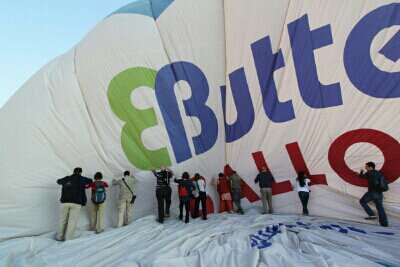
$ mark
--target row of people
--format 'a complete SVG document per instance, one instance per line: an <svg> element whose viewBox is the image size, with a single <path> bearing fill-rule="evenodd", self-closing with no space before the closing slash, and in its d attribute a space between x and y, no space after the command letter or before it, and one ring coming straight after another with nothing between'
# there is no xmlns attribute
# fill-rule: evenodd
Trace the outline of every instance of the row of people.
<svg viewBox="0 0 400 267"><path fill-rule="evenodd" d="M91 218L90 222L91 230L100 233L104 231L104 215L107 183L102 181L103 175L99 172L95 173L94 180L82 176L82 168L76 168L73 174L56 181L62 186L61 203L61 214L59 230L57 234L57 240L68 240L73 238L81 207L87 204L85 189L91 189L92 193L91 202ZM190 197L195 198L195 207L193 217L197 218L199 214L199 207L201 202L203 220L207 220L207 204L206 179L197 173L191 180L188 172L184 172L180 179L168 168L161 166L160 172L152 171L156 179L156 196L158 204L158 222L163 223L165 218L170 217L170 211L172 190L170 184L171 179L174 178L174 182L178 184L179 208L179 219L183 221L183 210L185 207L185 223L189 223ZM245 213L241 206L241 198L243 179L233 170L230 177L220 173L217 180L213 180L213 184L217 189L220 202L220 212L226 212L233 213L233 202L239 214ZM368 205L369 201L374 201L379 214L379 221L382 226L388 226L387 218L383 206L383 193L376 188L376 177L381 174L375 170L374 162L368 162L365 166L367 173L360 172L358 176L369 180L368 192L361 198L360 203L369 216L365 219L376 219L377 217ZM136 181L135 177L131 175L129 171L124 171L124 178L118 180L113 179L112 185L119 186L118 223L118 227L132 223L131 209L136 197L132 191ZM260 185L261 200L263 207L263 214L273 213L272 202L272 186L275 178L264 166L253 182ZM310 180L304 172L299 172L293 187L297 192L303 208L303 215L309 215L307 206L311 190L309 188Z"/></svg>
<svg viewBox="0 0 400 267"><path fill-rule="evenodd" d="M179 206L180 210L179 218L183 220L183 207L186 210L185 223L189 223L189 211L190 199L192 196L195 200L194 218L199 217L199 207L201 202L202 208L202 216L203 220L207 220L207 206L206 202L207 198L206 187L206 179L199 174L197 172L192 180L188 172L184 172L180 180L175 174L174 182L178 184L178 194L180 202ZM171 180L174 176L173 171L161 165L160 172L152 171L157 180L156 187L156 196L158 204L158 220L160 223L164 223L164 218L170 217L170 210L172 191L170 184Z"/></svg>
<svg viewBox="0 0 400 267"><path fill-rule="evenodd" d="M105 226L104 222L105 218L105 212L106 190L109 187L107 182L102 181L103 177L102 172L97 172L94 176L94 180L82 176L82 168L75 168L73 174L57 180L57 184L62 185L60 212L60 223L56 238L58 241L69 240L73 238L77 222L79 218L81 207L86 205L87 199L85 189L91 189L90 226L91 230L100 233L104 231ZM129 171L125 171L123 178L118 180L113 179L112 184L119 187L118 220L118 227L124 225L130 224L132 220L132 214L131 212L133 203L136 197L133 193L133 188L136 182L135 177L131 175Z"/></svg>
<svg viewBox="0 0 400 267"><path fill-rule="evenodd" d="M389 189L383 174L376 170L376 166L374 162L367 162L364 167L365 171L361 169L359 173L356 173L359 177L368 181L368 190L362 197L359 202L367 214L366 220L371 220L379 218L380 225L384 227L388 227L388 222L384 207L383 206L383 192ZM255 179L255 183L259 183L260 187L261 199L263 207L263 213L267 213L267 204L269 208L269 213L272 213L272 182L275 180L271 173L264 166ZM305 172L299 172L294 184L293 187L297 192L303 208L303 214L308 216L309 212L307 206L311 190L309 189L310 179L306 176ZM368 205L369 201L374 203L378 212L378 217L375 213Z"/></svg>

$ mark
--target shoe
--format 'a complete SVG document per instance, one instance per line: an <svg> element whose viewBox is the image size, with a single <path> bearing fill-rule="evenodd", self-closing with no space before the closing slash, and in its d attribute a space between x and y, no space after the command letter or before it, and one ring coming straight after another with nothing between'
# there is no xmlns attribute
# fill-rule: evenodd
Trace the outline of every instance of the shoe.
<svg viewBox="0 0 400 267"><path fill-rule="evenodd" d="M186 218L185 223L189 223L189 219L187 219Z"/></svg>
<svg viewBox="0 0 400 267"><path fill-rule="evenodd" d="M96 231L96 234L100 234L105 231L103 230L99 231Z"/></svg>
<svg viewBox="0 0 400 267"><path fill-rule="evenodd" d="M366 220L370 220L377 219L377 216L370 216L363 218Z"/></svg>
<svg viewBox="0 0 400 267"><path fill-rule="evenodd" d="M230 214L234 214L234 212L232 211L227 212Z"/></svg>
<svg viewBox="0 0 400 267"><path fill-rule="evenodd" d="M157 221L161 224L163 224L163 221L159 220Z"/></svg>
<svg viewBox="0 0 400 267"><path fill-rule="evenodd" d="M66 240L64 238L61 238L61 239L56 237L56 239L55 237L56 241L60 241L61 242Z"/></svg>
<svg viewBox="0 0 400 267"><path fill-rule="evenodd" d="M238 212L242 215L244 214L244 211L242 210Z"/></svg>
<svg viewBox="0 0 400 267"><path fill-rule="evenodd" d="M260 213L263 215L268 214L265 212Z"/></svg>
<svg viewBox="0 0 400 267"><path fill-rule="evenodd" d="M170 218L171 217L170 213L166 213L164 217L166 218Z"/></svg>
<svg viewBox="0 0 400 267"><path fill-rule="evenodd" d="M203 220L207 220L207 217L203 217Z"/></svg>
<svg viewBox="0 0 400 267"><path fill-rule="evenodd" d="M179 215L179 220L183 220L183 215Z"/></svg>

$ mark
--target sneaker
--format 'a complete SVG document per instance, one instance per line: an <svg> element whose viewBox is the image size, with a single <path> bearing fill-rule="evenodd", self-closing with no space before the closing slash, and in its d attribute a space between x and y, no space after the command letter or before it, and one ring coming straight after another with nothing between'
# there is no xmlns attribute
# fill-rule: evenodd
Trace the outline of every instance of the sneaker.
<svg viewBox="0 0 400 267"><path fill-rule="evenodd" d="M366 220L370 220L377 219L377 216L373 215L375 216L370 216L363 218Z"/></svg>
<svg viewBox="0 0 400 267"><path fill-rule="evenodd" d="M171 217L170 213L166 213L164 217L166 218L170 218Z"/></svg>
<svg viewBox="0 0 400 267"><path fill-rule="evenodd" d="M232 211L227 212L230 214L234 214L234 212Z"/></svg>

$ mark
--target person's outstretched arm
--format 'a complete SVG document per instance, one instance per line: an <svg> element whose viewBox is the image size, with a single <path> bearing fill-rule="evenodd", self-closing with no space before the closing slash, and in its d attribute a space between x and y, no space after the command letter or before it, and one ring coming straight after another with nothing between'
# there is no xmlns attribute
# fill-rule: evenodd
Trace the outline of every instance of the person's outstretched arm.
<svg viewBox="0 0 400 267"><path fill-rule="evenodd" d="M92 179L86 177L82 177L84 180L84 184L87 185L91 184L93 181Z"/></svg>
<svg viewBox="0 0 400 267"><path fill-rule="evenodd" d="M114 178L113 177L112 184L114 186L120 185L120 181L119 181Z"/></svg>
<svg viewBox="0 0 400 267"><path fill-rule="evenodd" d="M67 177L63 177L65 178L61 178L57 180L57 184L62 185L64 184Z"/></svg>
<svg viewBox="0 0 400 267"><path fill-rule="evenodd" d="M364 172L361 168L360 173L358 173L358 175L360 178L367 179L369 178L369 172L365 172L364 174Z"/></svg>
<svg viewBox="0 0 400 267"><path fill-rule="evenodd" d="M272 173L273 172L269 172L271 176L271 180L274 181L275 181L275 179Z"/></svg>

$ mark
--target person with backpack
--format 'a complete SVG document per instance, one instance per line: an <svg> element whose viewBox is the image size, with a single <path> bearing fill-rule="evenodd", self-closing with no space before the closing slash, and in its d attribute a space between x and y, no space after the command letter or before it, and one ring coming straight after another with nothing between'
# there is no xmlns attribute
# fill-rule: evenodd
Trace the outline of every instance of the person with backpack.
<svg viewBox="0 0 400 267"><path fill-rule="evenodd" d="M92 192L91 198L92 202L91 207L91 218L90 222L92 231L96 231L96 235L104 231L105 225L104 221L105 219L105 210L106 192L106 188L108 188L108 184L102 180L103 176L101 172L97 172L94 176L94 180L91 184L86 186L86 189L91 189L91 194Z"/></svg>
<svg viewBox="0 0 400 267"><path fill-rule="evenodd" d="M198 173L197 172L192 180L194 182L195 188L194 195L195 199L195 203L194 218L198 218L199 216L199 207L201 201L202 209L202 218L203 220L207 220L207 202L206 204L207 199L206 186L206 182L205 178Z"/></svg>
<svg viewBox="0 0 400 267"><path fill-rule="evenodd" d="M82 168L74 168L73 174L57 180L57 184L62 185L60 212L60 222L59 229L57 233L56 240L60 241L69 240L73 239L81 208L83 206L86 204L85 186L92 183L92 179L87 178L82 176Z"/></svg>
<svg viewBox="0 0 400 267"><path fill-rule="evenodd" d="M233 213L232 203L231 190L231 185L229 179L221 173L219 173L218 178L215 182L214 185L217 187L217 191L219 195L220 205L220 213L222 213L226 211L229 213Z"/></svg>
<svg viewBox="0 0 400 267"><path fill-rule="evenodd" d="M179 217L180 220L184 219L183 218L183 207L185 207L185 223L189 223L189 217L190 211L189 213L190 205L190 197L192 193L193 189L194 191L195 189L193 182L189 179L190 177L187 171L182 174L182 179L179 179L175 178L173 182L178 183L178 193L180 202L179 207L180 212Z"/></svg>
<svg viewBox="0 0 400 267"><path fill-rule="evenodd" d="M158 205L158 210L159 220L158 218L159 223L163 223L164 221L164 217L167 218L171 217L170 216L170 212L171 200L172 191L170 185L170 179L174 176L173 172L169 169L163 166L160 167L161 171L160 172L156 172L155 170L152 171L157 180L156 190L156 194ZM164 209L164 201L165 203L165 212Z"/></svg>
<svg viewBox="0 0 400 267"><path fill-rule="evenodd" d="M261 196L262 206L263 204L263 210L262 214L271 213L269 214L273 213L272 200L272 182L274 178L271 172L267 171L266 167L262 167L260 172L255 179L255 183L259 183ZM267 202L268 204L269 211L267 208Z"/></svg>
<svg viewBox="0 0 400 267"><path fill-rule="evenodd" d="M231 180L232 188L233 200L237 208L237 213L242 214L244 214L244 212L241 206L241 195L242 191L241 187L243 182L242 178L235 172L237 171L232 171L232 175L230 176L229 177L230 182Z"/></svg>
<svg viewBox="0 0 400 267"><path fill-rule="evenodd" d="M384 176L380 172L375 170L375 165L372 161L365 164L366 173L362 169L359 174L359 177L368 180L368 190L360 200L360 203L368 215L369 216L364 219L368 220L377 219L377 217L372 209L368 205L369 202L374 201L376 208L378 212L380 225L384 227L388 227L388 222L386 214L383 205L383 192L388 190L388 186L386 180L385 182Z"/></svg>
<svg viewBox="0 0 400 267"><path fill-rule="evenodd" d="M299 172L294 185L293 187L298 193L298 195L302 204L303 210L303 215L309 215L308 209L307 207L309 198L309 194L310 192L309 187L310 179L307 178L305 172Z"/></svg>
<svg viewBox="0 0 400 267"><path fill-rule="evenodd" d="M115 186L119 186L119 193L118 216L118 227L122 227L124 225L129 225L132 221L132 207L136 197L133 192L134 186L136 183L136 178L132 175L131 175L129 171L124 171L124 177L120 180L113 179L112 183L114 187Z"/></svg>

